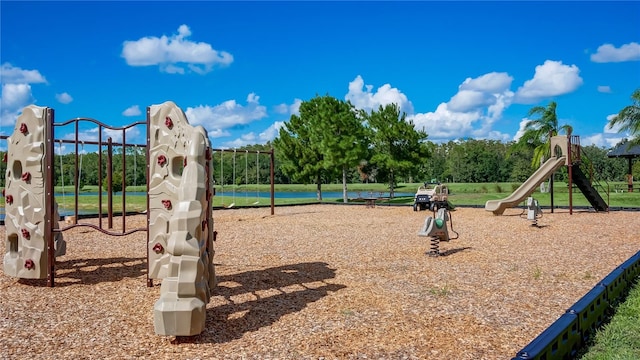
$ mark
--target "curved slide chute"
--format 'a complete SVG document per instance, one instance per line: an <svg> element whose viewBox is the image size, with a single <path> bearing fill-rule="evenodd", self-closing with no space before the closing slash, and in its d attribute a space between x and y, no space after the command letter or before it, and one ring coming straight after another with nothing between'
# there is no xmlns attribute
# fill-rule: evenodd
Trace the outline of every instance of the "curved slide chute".
<svg viewBox="0 0 640 360"><path fill-rule="evenodd" d="M491 211L496 215L502 215L505 209L513 207L517 205L534 192L537 187L554 173L559 167L566 165L566 156L552 157L543 164L519 187L509 196L503 199L497 200L490 200L486 202L484 210Z"/></svg>

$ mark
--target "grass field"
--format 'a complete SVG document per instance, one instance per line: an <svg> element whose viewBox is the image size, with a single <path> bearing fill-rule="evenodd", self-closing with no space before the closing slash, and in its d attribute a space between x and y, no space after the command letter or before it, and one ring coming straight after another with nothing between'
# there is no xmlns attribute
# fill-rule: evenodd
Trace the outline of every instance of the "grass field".
<svg viewBox="0 0 640 360"><path fill-rule="evenodd" d="M449 201L456 206L475 206L482 207L489 200L505 198L521 185L519 183L449 183L448 185L450 193ZM235 191L244 195L233 196L234 187L227 185L223 188L216 186L217 195L213 197L213 207L226 207L269 206L271 202L269 197L252 195L257 191L264 192L270 192L270 184L261 185L241 185L235 186ZM631 208L640 207L640 192L614 192L615 187L621 188L626 185L622 183L610 183L609 188L609 193L601 192L603 199L608 202L611 208ZM146 188L142 186L128 187L128 192L137 192L139 195L127 194L126 199L126 211L144 211L146 207L146 197L139 194L146 192ZM362 192L364 198L369 191L375 196L381 192L388 192L388 186L384 184L366 184L358 183L348 185L348 192ZM554 186L554 207L569 207L569 190L566 183L556 182ZM316 186L312 184L278 184L274 186L276 192L316 192ZM57 195L56 199L60 208L65 210L74 209L75 204L73 186L66 186L64 190L64 196ZM80 212L97 212L98 204L98 195L81 195L78 206ZM284 205L314 203L318 201L314 198L302 197L275 198L275 205ZM412 205L414 196L399 196L391 199L382 199L376 203L382 205ZM578 188L574 188L572 197L574 207L591 206ZM397 193L415 193L420 183L401 183L393 190ZM551 207L551 193L541 193L538 189L533 195L542 207ZM322 193L337 192L342 192L342 184L322 184ZM112 197L114 211L118 212L122 211L122 195L118 193ZM334 203L342 203L342 197L329 197L323 196L323 202ZM98 191L97 186L84 186L81 193L94 193ZM103 211L107 211L107 195L102 195ZM56 194L63 193L63 188L57 187ZM0 198L0 206L4 206L4 198Z"/></svg>
<svg viewBox="0 0 640 360"><path fill-rule="evenodd" d="M597 332L593 344L585 355L580 358L584 360L640 359L640 317L640 283L636 282L626 298L626 301L620 304L610 322Z"/></svg>

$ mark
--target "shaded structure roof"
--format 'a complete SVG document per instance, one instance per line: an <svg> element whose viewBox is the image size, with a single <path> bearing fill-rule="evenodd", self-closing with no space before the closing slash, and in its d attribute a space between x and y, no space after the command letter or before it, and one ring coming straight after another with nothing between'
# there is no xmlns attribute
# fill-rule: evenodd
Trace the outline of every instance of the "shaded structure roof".
<svg viewBox="0 0 640 360"><path fill-rule="evenodd" d="M626 158L635 158L640 157L640 145L637 145L629 147L629 142L625 142L618 145L606 154L608 157L613 158L619 157Z"/></svg>

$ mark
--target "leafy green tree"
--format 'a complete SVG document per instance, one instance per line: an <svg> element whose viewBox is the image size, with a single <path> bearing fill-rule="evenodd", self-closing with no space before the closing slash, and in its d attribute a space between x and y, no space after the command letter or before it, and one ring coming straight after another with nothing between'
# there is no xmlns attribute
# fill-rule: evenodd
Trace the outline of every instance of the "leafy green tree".
<svg viewBox="0 0 640 360"><path fill-rule="evenodd" d="M624 108L614 117L610 120L608 125L609 129L617 126L620 132L629 132L633 139L629 142L629 146L640 145L640 88L635 90L631 97L633 103L630 105Z"/></svg>
<svg viewBox="0 0 640 360"><path fill-rule="evenodd" d="M468 139L461 141L452 141L447 144L450 162L448 163L449 173L458 182L494 182L503 181L508 177L511 172L511 163L505 156L507 149L506 145L498 141L492 140L481 140Z"/></svg>
<svg viewBox="0 0 640 360"><path fill-rule="evenodd" d="M112 189L112 193L119 192L123 191L122 190L122 170L112 171L111 177ZM103 191L108 191L108 179L106 175L105 176L103 180Z"/></svg>
<svg viewBox="0 0 640 360"><path fill-rule="evenodd" d="M514 143L507 144L508 148L506 158L511 164L511 172L508 177L500 181L504 181L523 182L529 178L533 172L531 165L531 161L533 154L534 146L526 147L521 147L519 151L512 151Z"/></svg>
<svg viewBox="0 0 640 360"><path fill-rule="evenodd" d="M607 158L608 149L594 145L590 145L588 146L583 146L582 149L593 169L598 179L603 179L609 181L620 181L624 179L624 175L626 172L626 166L627 162L626 159L620 158Z"/></svg>
<svg viewBox="0 0 640 360"><path fill-rule="evenodd" d="M435 179L439 181L444 181L445 177L447 158L446 149L443 144L437 144L430 141L426 143L430 156L423 162L421 171L418 176L422 175L422 182L426 182Z"/></svg>
<svg viewBox="0 0 640 360"><path fill-rule="evenodd" d="M350 168L355 168L366 155L367 146L365 136L365 129L360 119L356 116L356 112L350 102L341 101L331 97L326 96L320 99L317 115L320 125L314 133L314 137L318 136L315 141L319 143L320 147L323 152L325 157L323 165L328 172L332 169L339 169L342 175L343 193L343 202L348 202L347 191L348 173Z"/></svg>
<svg viewBox="0 0 640 360"><path fill-rule="evenodd" d="M317 184L317 200L322 200L321 183L325 180L330 179L341 172L343 184L343 200L347 202L347 170L351 167L355 168L363 157L366 149L364 141L364 131L362 123L358 120L351 104L326 95L322 97L317 96L308 101L303 101L299 109L300 115L292 115L289 121L280 129L278 137L274 140L274 144L280 156L283 173L292 177L294 181Z"/></svg>
<svg viewBox="0 0 640 360"><path fill-rule="evenodd" d="M368 125L369 136L373 150L373 154L370 161L376 166L382 175L386 175L390 188L390 196L394 197L395 176L400 175L414 175L429 154L427 145L424 141L428 138L426 132L416 130L414 124L406 121L406 113L401 114L398 104L390 104L385 106L381 106L376 110L372 110L370 114L362 113Z"/></svg>
<svg viewBox="0 0 640 360"><path fill-rule="evenodd" d="M533 158L531 164L533 168L537 168L550 154L550 137L558 135L560 129L569 135L573 129L570 125L566 125L559 126L556 111L557 106L556 102L552 101L546 107L540 106L535 106L528 111L528 116L538 115L538 118L530 120L525 124L524 133L515 146L522 146L533 145L534 149Z"/></svg>
<svg viewBox="0 0 640 360"><path fill-rule="evenodd" d="M126 157L126 186L140 186L146 184L146 162L145 149L135 146L128 146L126 149L127 154Z"/></svg>

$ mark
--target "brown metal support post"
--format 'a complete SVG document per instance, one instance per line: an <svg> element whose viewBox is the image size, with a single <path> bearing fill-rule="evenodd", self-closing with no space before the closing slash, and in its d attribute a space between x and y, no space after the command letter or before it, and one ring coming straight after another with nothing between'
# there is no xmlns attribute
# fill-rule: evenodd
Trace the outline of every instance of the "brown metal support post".
<svg viewBox="0 0 640 360"><path fill-rule="evenodd" d="M103 126L99 125L98 130L98 187L98 210L99 228L102 229L102 210L103 212L102 203L102 189L103 191L102 182L102 127Z"/></svg>
<svg viewBox="0 0 640 360"><path fill-rule="evenodd" d="M549 180L549 184L550 188L549 191L550 195L550 199L551 213L554 213L554 207L555 209L554 202L554 176L555 172L553 172L550 176ZM553 135L553 134L550 130L549 135L550 155L553 154L551 139Z"/></svg>
<svg viewBox="0 0 640 360"><path fill-rule="evenodd" d="M568 180L569 202L569 214L571 215L573 214L572 199L572 184L573 186L572 179L572 156L573 150L570 133L568 136L568 148L569 148L567 156L568 168Z"/></svg>
<svg viewBox="0 0 640 360"><path fill-rule="evenodd" d="M53 157L54 157L54 129L53 125L54 119L54 110L46 107L45 130L46 141L45 166L46 170L45 175L45 216L45 238L47 242L47 285L54 288L55 280L55 262L54 227L54 222L59 220L54 218L55 210L55 197Z"/></svg>
<svg viewBox="0 0 640 360"><path fill-rule="evenodd" d="M212 197L211 172L212 152L210 147L207 147L205 151L205 158L206 188L205 192L206 198L207 209L205 213L205 218L206 234L212 234L212 231L210 231L212 224L210 222L212 215ZM207 241L205 245L206 250L209 255L211 251L210 243L214 240L207 236ZM204 233L205 229L202 229Z"/></svg>
<svg viewBox="0 0 640 360"><path fill-rule="evenodd" d="M111 229L113 228L113 205L112 182L112 154L113 156L112 147L112 139L110 136L107 141L107 149L108 147L107 156L107 189L108 195L107 193L108 201L108 228Z"/></svg>
<svg viewBox="0 0 640 360"><path fill-rule="evenodd" d="M146 112L146 124L147 128L146 135L146 145L145 149L146 165L146 188L147 192L146 201L146 213L147 221L146 228L147 226L146 236L147 240L145 246L146 246L147 262L146 260L147 272L146 276L147 278L147 287L153 287L153 279L150 278L149 273L150 266L149 263L149 248L150 236L149 232L150 218L150 208L149 195L150 173L150 138L151 134L150 125L150 107L147 107Z"/></svg>
<svg viewBox="0 0 640 360"><path fill-rule="evenodd" d="M271 196L271 215L274 215L275 204L274 195L275 191L274 182L275 177L274 172L275 161L274 160L274 150L275 149L271 148L270 157L270 182Z"/></svg>
<svg viewBox="0 0 640 360"><path fill-rule="evenodd" d="M628 159L628 172L627 176L628 192L633 192L633 174L632 170L633 166L632 167L633 159L634 158L630 157Z"/></svg>
<svg viewBox="0 0 640 360"><path fill-rule="evenodd" d="M76 119L75 124L75 160L74 183L75 187L74 208L74 224L77 224L78 218L78 211L79 203L78 205L79 189L80 191L78 180L79 182L79 173L78 175L79 168L78 145L78 141L79 141L78 137L79 125L78 127L79 120Z"/></svg>
<svg viewBox="0 0 640 360"><path fill-rule="evenodd" d="M122 180L121 184L122 188L122 233L126 232L126 132L124 128L122 131Z"/></svg>

